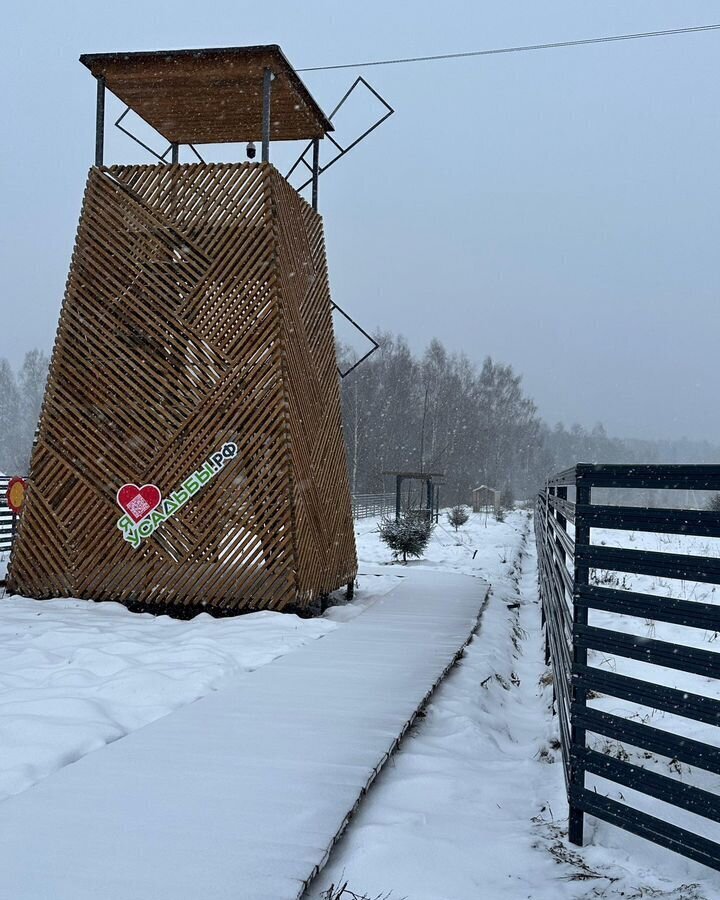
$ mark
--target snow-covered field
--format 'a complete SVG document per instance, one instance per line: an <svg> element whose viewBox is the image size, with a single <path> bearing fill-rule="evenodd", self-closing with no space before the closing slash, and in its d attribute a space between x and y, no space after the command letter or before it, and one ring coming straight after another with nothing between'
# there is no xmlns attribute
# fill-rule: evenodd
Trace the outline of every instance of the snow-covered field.
<svg viewBox="0 0 720 900"><path fill-rule="evenodd" d="M295 616L264 612L220 621L204 614L189 622L130 613L117 603L92 604L74 600L36 601L10 597L0 603L0 799L23 790L63 765L156 719L220 686L224 678L239 671L260 667L337 627L328 619L303 620Z"/></svg>
<svg viewBox="0 0 720 900"><path fill-rule="evenodd" d="M347 832L309 894L313 900L326 896L330 885L348 882L348 890L373 898L391 891L393 900L551 900L567 898L663 898L667 900L709 900L720 897L719 875L612 827L588 820L588 846L580 851L566 843L567 810L557 742L557 725L550 713L551 690L543 660L531 524L528 514L517 510L502 523L476 514L457 534L442 520L424 559L408 564L415 569L451 570L483 575L494 586L477 636L362 803ZM0 604L0 798L23 790L55 769L221 686L224 679L240 670L256 668L285 653L302 653L302 647L363 612L370 599L389 590L405 567L388 564L390 556L377 537L375 519L357 522L360 574L356 603L332 608L321 619L307 620L268 612L219 621L203 615L188 623L128 613L121 605L5 598ZM666 586L644 584L638 589L662 591ZM636 535L634 545L655 539ZM615 540L611 533L595 540ZM711 645L713 635L700 638Z"/></svg>

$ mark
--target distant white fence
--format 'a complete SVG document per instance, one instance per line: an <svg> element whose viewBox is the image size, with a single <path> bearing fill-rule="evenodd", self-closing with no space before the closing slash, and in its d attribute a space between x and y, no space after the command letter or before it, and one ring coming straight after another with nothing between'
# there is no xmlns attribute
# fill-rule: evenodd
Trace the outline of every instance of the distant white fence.
<svg viewBox="0 0 720 900"><path fill-rule="evenodd" d="M10 550L14 533L13 525L14 523L14 516L7 504L6 494L10 478L6 476L0 476L0 552L6 552Z"/></svg>
<svg viewBox="0 0 720 900"><path fill-rule="evenodd" d="M394 514L395 510L395 493L380 493L378 494L354 494L352 498L352 508L353 518L357 519L369 517Z"/></svg>

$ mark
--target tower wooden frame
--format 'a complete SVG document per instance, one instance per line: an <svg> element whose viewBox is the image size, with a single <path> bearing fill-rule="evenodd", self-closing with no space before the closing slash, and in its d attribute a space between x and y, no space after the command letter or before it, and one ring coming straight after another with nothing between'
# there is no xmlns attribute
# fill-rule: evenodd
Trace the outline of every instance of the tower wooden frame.
<svg viewBox="0 0 720 900"><path fill-rule="evenodd" d="M94 166L89 174L30 472L30 487L8 574L8 589L32 597L72 596L102 600L178 615L308 607L316 597L353 582L357 569L322 219L268 161L258 163ZM166 504L196 472L207 471L206 482L135 545L125 538L116 493L124 483L157 485ZM226 444L237 452L211 478L206 462ZM306 132L308 103L296 130Z"/></svg>

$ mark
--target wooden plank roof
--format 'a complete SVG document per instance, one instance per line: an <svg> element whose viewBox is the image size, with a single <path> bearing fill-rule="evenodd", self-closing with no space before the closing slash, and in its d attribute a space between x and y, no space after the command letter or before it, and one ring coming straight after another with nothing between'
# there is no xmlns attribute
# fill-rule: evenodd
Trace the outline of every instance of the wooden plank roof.
<svg viewBox="0 0 720 900"><path fill-rule="evenodd" d="M277 45L247 47L84 54L79 59L97 77L104 76L108 88L169 141L187 144L243 142L262 139L262 102L264 69L269 67L275 76L272 86L271 113L271 140L304 140L323 136L334 128Z"/></svg>

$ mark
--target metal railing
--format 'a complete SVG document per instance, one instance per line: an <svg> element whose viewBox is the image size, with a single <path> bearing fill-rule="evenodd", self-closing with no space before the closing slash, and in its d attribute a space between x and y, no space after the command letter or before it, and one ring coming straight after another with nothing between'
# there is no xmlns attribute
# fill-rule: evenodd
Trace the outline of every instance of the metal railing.
<svg viewBox="0 0 720 900"><path fill-rule="evenodd" d="M589 814L720 870L720 844L669 820L664 808L658 816L639 810L620 792L621 802L586 786L586 775L598 777L715 822L720 822L720 797L707 773L720 774L720 653L698 646L706 633L720 632L720 606L693 599L694 593L676 589L671 597L632 589L637 576L650 576L671 595L667 579L720 585L720 557L694 554L692 537L720 538L720 512L703 509L654 508L593 503L593 488L720 492L720 466L636 465L578 465L550 479L538 498L535 522L547 663L551 663L570 813L569 839L582 845L584 814ZM639 532L678 536L679 553L621 547L591 541L591 529L612 529L614 534ZM672 688L656 681L655 670L642 667L631 677L601 666L611 659L630 660L709 679L703 696L686 690L688 678L675 676L681 683ZM653 753L700 771L701 788L643 765ZM682 643L634 634L643 623L655 629L655 622L688 628ZM682 735L675 723L661 729L654 710L691 720L686 727L711 741ZM624 751L608 755L587 739L589 733L620 745ZM629 703L653 710L652 716L634 714ZM621 701L609 711L602 697ZM624 749L626 744L642 752L634 757Z"/></svg>
<svg viewBox="0 0 720 900"><path fill-rule="evenodd" d="M380 493L376 494L354 494L352 498L352 510L353 518L357 519L375 516L390 515L395 513L395 503L396 499L394 493Z"/></svg>

